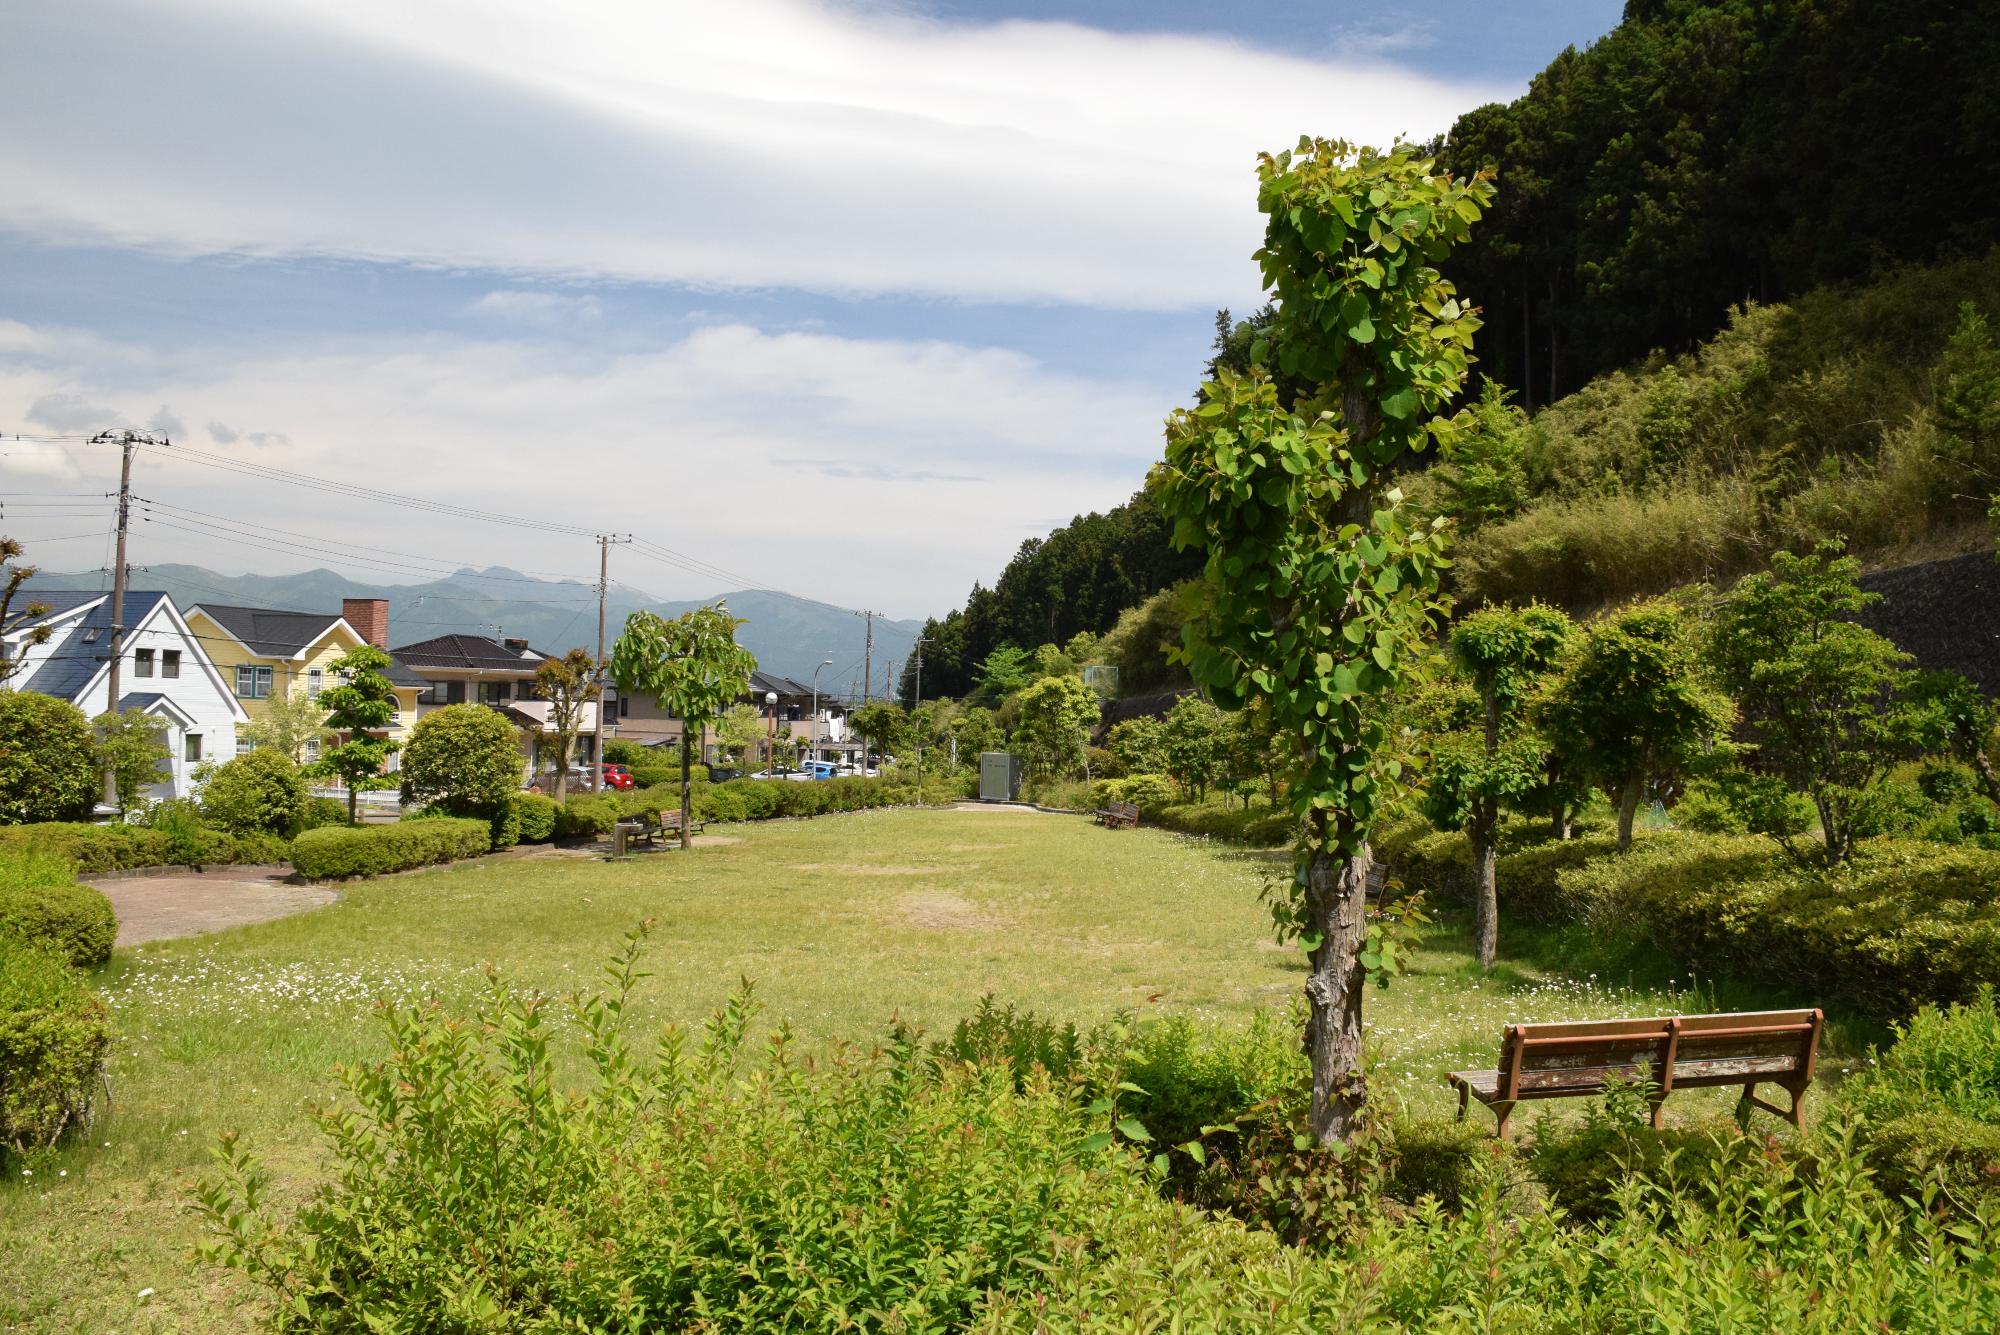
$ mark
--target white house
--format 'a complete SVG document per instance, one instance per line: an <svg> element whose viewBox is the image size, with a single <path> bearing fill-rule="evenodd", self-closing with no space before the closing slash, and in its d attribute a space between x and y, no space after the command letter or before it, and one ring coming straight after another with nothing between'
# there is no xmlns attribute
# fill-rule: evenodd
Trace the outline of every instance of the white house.
<svg viewBox="0 0 2000 1335"><path fill-rule="evenodd" d="M194 767L205 759L226 760L234 754L236 725L249 719L201 643L166 593L128 591L125 596L119 711L139 710L166 719L171 759L162 766L161 782L147 792L151 798L190 794ZM6 686L66 699L92 718L108 710L111 595L100 592L35 592L32 600L51 608L43 617L8 627L7 654L23 664ZM52 630L47 642L37 646L27 641L40 626Z"/></svg>

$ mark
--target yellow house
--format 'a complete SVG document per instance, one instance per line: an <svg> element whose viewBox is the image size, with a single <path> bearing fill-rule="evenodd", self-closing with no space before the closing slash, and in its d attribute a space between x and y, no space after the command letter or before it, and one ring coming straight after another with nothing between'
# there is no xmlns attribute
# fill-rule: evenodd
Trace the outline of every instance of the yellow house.
<svg viewBox="0 0 2000 1335"><path fill-rule="evenodd" d="M345 598L342 615L265 609L202 603L188 609L185 619L247 714L256 721L270 699L304 694L311 699L338 681L331 664L353 648L368 642L387 651L388 600ZM427 684L398 661L385 672L394 686L399 709L386 732L391 740L405 740L417 717L417 697ZM235 753L241 755L252 749L245 725L238 725Z"/></svg>

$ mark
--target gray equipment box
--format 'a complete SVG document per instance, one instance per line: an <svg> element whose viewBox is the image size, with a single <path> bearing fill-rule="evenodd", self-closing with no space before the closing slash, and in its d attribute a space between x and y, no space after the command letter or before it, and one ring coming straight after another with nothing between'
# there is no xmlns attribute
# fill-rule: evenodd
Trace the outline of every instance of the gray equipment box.
<svg viewBox="0 0 2000 1335"><path fill-rule="evenodd" d="M1018 800L1022 773L1021 759L1017 754L1001 752L985 752L980 754L978 800L990 802L1013 802Z"/></svg>

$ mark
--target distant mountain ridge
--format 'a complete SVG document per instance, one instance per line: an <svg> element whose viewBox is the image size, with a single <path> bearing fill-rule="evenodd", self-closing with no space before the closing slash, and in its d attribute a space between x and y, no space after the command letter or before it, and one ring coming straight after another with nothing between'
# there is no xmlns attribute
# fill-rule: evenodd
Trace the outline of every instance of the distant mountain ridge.
<svg viewBox="0 0 2000 1335"><path fill-rule="evenodd" d="M454 633L526 638L537 649L558 653L573 647L595 650L597 596L589 584L537 579L503 567L461 571L446 579L417 584L375 585L322 568L288 575L223 575L199 566L158 563L133 572L132 587L167 592L183 607L202 602L338 613L344 597L388 598L391 647ZM833 659L818 681L829 694L844 695L858 686L867 633L862 618L846 609L765 590L740 590L701 600L655 601L635 591L614 585L607 600L606 639L614 641L628 614L647 609L667 618L719 600L746 622L738 636L765 671L809 682L821 661ZM874 695L883 693L885 673L904 659L923 623L879 618L875 621ZM45 571L36 576L29 589L66 590L103 588L106 577L99 572L65 574Z"/></svg>

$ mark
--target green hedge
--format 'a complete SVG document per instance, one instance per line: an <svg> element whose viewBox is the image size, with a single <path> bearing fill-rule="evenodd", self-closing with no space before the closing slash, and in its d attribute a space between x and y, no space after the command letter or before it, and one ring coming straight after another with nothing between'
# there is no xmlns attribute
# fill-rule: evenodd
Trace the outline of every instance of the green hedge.
<svg viewBox="0 0 2000 1335"><path fill-rule="evenodd" d="M194 857L181 857L174 836L166 830L130 824L100 825L76 822L53 822L33 825L0 828L0 856L17 849L36 849L70 859L80 875L171 865L192 861L207 865L276 864L289 860L286 841L269 835L231 834L205 827L194 830Z"/></svg>
<svg viewBox="0 0 2000 1335"><path fill-rule="evenodd" d="M490 851L492 834L487 820L441 817L373 826L317 829L301 835L292 845L293 865L302 876L315 880L375 875L473 856Z"/></svg>
<svg viewBox="0 0 2000 1335"><path fill-rule="evenodd" d="M920 804L914 780L901 776L873 778L850 777L811 782L803 781L739 779L720 785L696 782L691 793L694 816L702 822L721 823L828 814L890 806L926 804L938 805L964 799L971 794L972 779L954 777L926 777ZM678 810L680 799L678 779L673 783L638 789L571 796L556 815L555 838L565 839L607 834L620 819L644 813Z"/></svg>
<svg viewBox="0 0 2000 1335"><path fill-rule="evenodd" d="M516 793L510 799L518 841L522 843L542 843L550 841L554 836L560 805L552 798L541 794Z"/></svg>
<svg viewBox="0 0 2000 1335"><path fill-rule="evenodd" d="M0 936L39 947L60 955L80 969L97 969L109 959L117 931L117 918L110 902L98 889L74 881L74 866L68 860L37 850L0 852Z"/></svg>
<svg viewBox="0 0 2000 1335"><path fill-rule="evenodd" d="M1767 839L1670 833L1645 837L1627 856L1603 858L1557 875L1564 894L1607 934L1638 935L1678 966L1771 986L1810 1001L1836 1004L1877 1017L1907 1016L1923 1004L1968 1001L2000 977L2000 851L1883 839L1864 841L1849 865L1830 874L1794 866Z"/></svg>
<svg viewBox="0 0 2000 1335"><path fill-rule="evenodd" d="M107 1011L103 1002L59 955L0 935L0 1146L43 1147L87 1118L108 1047Z"/></svg>

